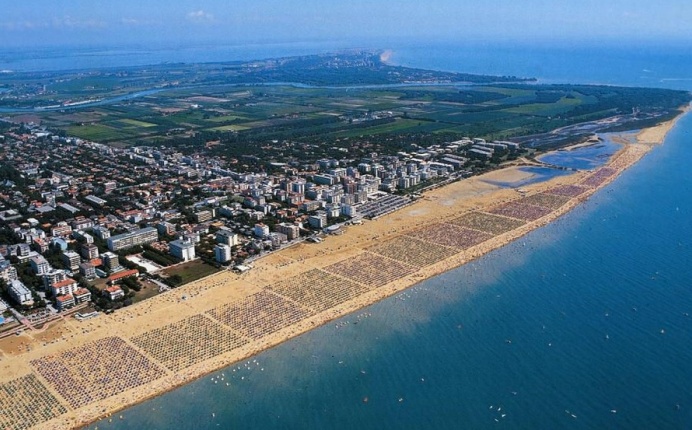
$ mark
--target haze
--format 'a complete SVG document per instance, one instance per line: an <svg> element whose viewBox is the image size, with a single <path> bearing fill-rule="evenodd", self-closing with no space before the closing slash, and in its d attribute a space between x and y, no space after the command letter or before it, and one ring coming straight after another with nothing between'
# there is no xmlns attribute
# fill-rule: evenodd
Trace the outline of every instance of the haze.
<svg viewBox="0 0 692 430"><path fill-rule="evenodd" d="M86 0L34 0L26 2L6 2L0 21L0 38L5 46L98 45L201 42L220 43L334 41L356 44L395 42L401 39L424 41L428 40L541 41L589 40L642 41L676 40L683 43L692 40L692 3L680 0L657 2L638 0L617 0L606 2L595 0L560 2L544 0L490 0L482 2L451 0L437 0L432 2L383 0L377 1L355 0L344 2L313 0L282 1L276 0L199 0L195 1L133 0L102 1Z"/></svg>

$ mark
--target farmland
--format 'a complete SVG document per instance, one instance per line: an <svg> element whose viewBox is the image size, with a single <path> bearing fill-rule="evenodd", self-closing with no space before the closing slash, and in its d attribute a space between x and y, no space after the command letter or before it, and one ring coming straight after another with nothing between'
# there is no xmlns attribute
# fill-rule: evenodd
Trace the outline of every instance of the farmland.
<svg viewBox="0 0 692 430"><path fill-rule="evenodd" d="M412 141L423 146L468 136L499 140L543 135L548 132L588 121L596 125L579 132L572 129L547 139L532 139L540 144L561 145L581 139L590 132L626 126L630 128L655 120L662 120L675 114L679 106L687 102L687 94L680 91L576 85L536 85L529 80L510 77L478 76L404 68L383 64L374 53L362 52L329 57L313 56L245 63L186 65L168 65L112 71L70 72L43 75L19 74L8 76L8 90L0 100L0 107L12 117L20 117L29 111L47 127L78 138L122 146L167 144L188 153L197 151L208 142L217 142L210 151L231 158L262 155L271 159L301 157L311 152L316 156L333 156L340 151L356 157L374 151L385 153L400 150ZM298 140L320 148L288 147L282 143Z"/></svg>

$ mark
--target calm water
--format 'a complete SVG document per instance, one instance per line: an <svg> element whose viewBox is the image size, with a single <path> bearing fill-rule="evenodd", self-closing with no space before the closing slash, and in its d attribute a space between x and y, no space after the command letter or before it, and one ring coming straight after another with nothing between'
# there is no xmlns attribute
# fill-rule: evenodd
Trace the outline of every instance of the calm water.
<svg viewBox="0 0 692 430"><path fill-rule="evenodd" d="M561 176L569 175L574 172L545 167L520 167L519 170L530 174L532 176L516 181L505 181L485 180L484 182L506 188L518 188L537 183L543 182Z"/></svg>
<svg viewBox="0 0 692 430"><path fill-rule="evenodd" d="M538 157L538 160L547 163L554 165L573 169L586 170L594 169L601 166L622 147L619 143L612 141L612 134L603 134L599 137L603 140L590 145L582 146L576 148L554 151Z"/></svg>

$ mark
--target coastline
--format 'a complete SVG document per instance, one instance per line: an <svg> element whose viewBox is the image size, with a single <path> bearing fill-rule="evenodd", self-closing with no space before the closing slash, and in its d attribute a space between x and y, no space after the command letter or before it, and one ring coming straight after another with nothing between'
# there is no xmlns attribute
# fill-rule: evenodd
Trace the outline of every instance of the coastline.
<svg viewBox="0 0 692 430"><path fill-rule="evenodd" d="M59 333L58 339L43 343L39 337L30 339L31 333L26 333L18 338L29 342L30 351L0 357L0 385L32 373L59 402L67 407L67 412L35 426L35 428L74 428L88 423L172 389L301 334L311 329L397 293L424 280L462 265L519 238L529 232L553 221L575 207L599 189L611 182L624 170L635 163L664 138L688 108L674 119L638 133L636 142L628 143L610 159L608 163L594 172L580 172L525 187L525 195L484 182L484 175L455 183L427 193L416 203L379 219L349 228L344 235L331 237L321 244L302 244L257 260L253 271L239 276L225 271L124 309L112 315L82 322L67 320L46 330ZM277 279L295 279L310 271L319 270L340 280L358 284L354 276L344 276L329 268L357 257L374 255L393 264L408 268L407 274L370 289L361 288L355 297L312 314L279 330L233 348L222 354L198 362L178 371L133 340L175 323L201 315L206 323L224 326L223 322L207 313L223 304L235 304L256 293L291 294L285 287L276 287ZM122 337L127 347L141 354L162 371L163 375L145 383L79 407L70 407L70 402L29 363L47 356L58 356L64 352L108 337ZM429 242L416 235L421 229L441 224L450 229L465 214L489 211L493 208L562 187L580 185L585 192L569 198L565 203L540 217L463 249L451 249L439 244L440 257L431 263L417 266L408 260L389 258L381 244L398 240ZM286 302L308 307L314 302L298 303L297 296L288 296ZM583 186L585 182L597 184L592 187Z"/></svg>

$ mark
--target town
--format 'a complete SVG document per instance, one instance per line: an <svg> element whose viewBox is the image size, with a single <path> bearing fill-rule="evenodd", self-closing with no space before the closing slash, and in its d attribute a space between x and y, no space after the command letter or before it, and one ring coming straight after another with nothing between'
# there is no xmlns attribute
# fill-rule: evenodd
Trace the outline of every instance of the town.
<svg viewBox="0 0 692 430"><path fill-rule="evenodd" d="M349 224L382 216L410 204L427 188L440 186L488 168L489 164L512 160L527 152L519 144L507 141L495 142L466 138L425 148L412 146L411 151L388 155L374 153L362 159L336 158L273 163L273 172L238 172L221 158L200 153L186 155L164 145L120 148L54 132L36 124L5 124L7 129L2 136L0 199L0 277L3 293L0 303L4 334L37 326L69 312L79 319L97 316L99 311L111 311L221 270L248 271L256 257L302 241L320 242L328 235L341 234Z"/></svg>

